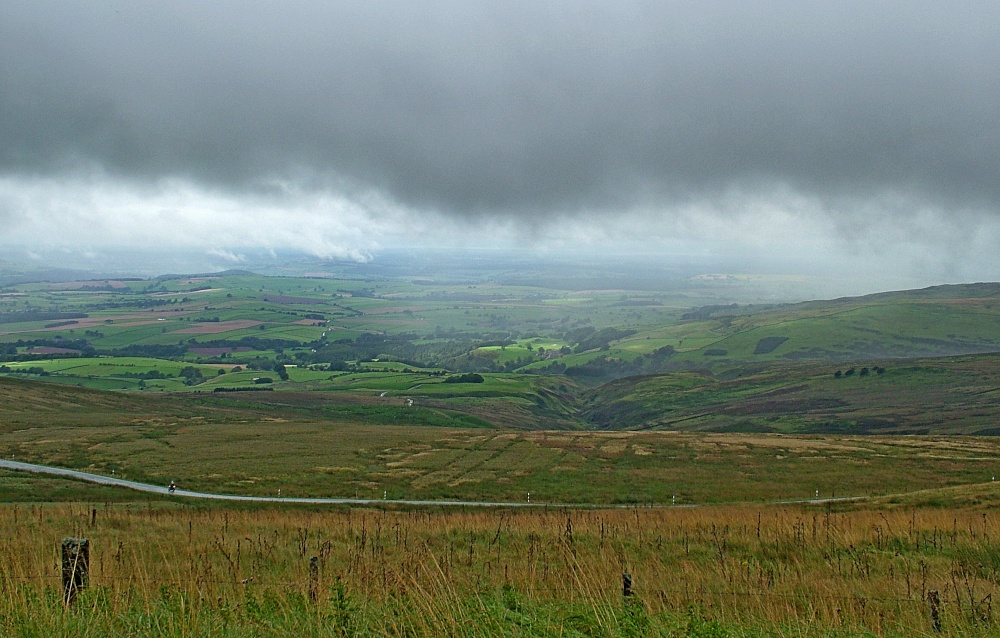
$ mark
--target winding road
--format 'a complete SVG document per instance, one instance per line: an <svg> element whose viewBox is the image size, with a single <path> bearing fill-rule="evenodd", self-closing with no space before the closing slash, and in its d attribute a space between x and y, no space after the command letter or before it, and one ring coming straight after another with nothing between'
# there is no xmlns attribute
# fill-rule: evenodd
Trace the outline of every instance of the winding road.
<svg viewBox="0 0 1000 638"><path fill-rule="evenodd" d="M582 504L569 504L444 500L337 498L277 497L220 494L177 489L172 493L164 486L155 485L81 471L9 460L0 459L0 468L24 471L58 476L100 484L127 488L139 491L172 496L229 501L312 504L383 505L389 503L416 506L513 507L537 507L612 508L616 505Z"/></svg>
<svg viewBox="0 0 1000 638"><path fill-rule="evenodd" d="M9 460L0 459L0 468L52 475L99 484L170 496L229 501L331 505L376 505L397 504L412 506L473 507L502 508L540 508L615 509L641 507L648 505L634 504L565 503L440 500L291 497L276 497L220 494L177 489L172 493L165 486L155 485L81 471ZM849 497L815 498L774 501L768 504L820 504L834 502L864 500L869 497ZM655 505L651 507L698 507L697 503L678 505ZM755 503L760 505L769 503Z"/></svg>

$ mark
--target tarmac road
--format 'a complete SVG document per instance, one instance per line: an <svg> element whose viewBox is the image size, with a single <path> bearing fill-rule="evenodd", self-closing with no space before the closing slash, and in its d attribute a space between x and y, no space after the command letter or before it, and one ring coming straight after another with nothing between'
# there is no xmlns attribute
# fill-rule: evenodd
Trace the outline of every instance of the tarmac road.
<svg viewBox="0 0 1000 638"><path fill-rule="evenodd" d="M389 503L418 506L513 507L616 507L613 505L581 504L563 504L516 502L465 501L392 499L330 498L278 497L220 494L192 491L178 488L172 494L167 487L68 469L0 459L0 468L18 470L53 475L105 485L117 486L144 492L172 496L230 501L315 504L382 505Z"/></svg>
<svg viewBox="0 0 1000 638"><path fill-rule="evenodd" d="M166 487L69 469L0 459L1 468L53 475L105 485L117 486L139 491L170 496L227 501L346 505L384 505L389 503L413 506L446 506L508 508L541 507L609 509L648 507L642 504L553 503L539 502L508 502L441 500L335 498L279 497L218 494L177 489L172 494ZM868 497L834 497L775 501L771 504L785 504L802 503L819 504L842 501L864 500ZM699 507L693 504L677 505L657 505L654 507Z"/></svg>

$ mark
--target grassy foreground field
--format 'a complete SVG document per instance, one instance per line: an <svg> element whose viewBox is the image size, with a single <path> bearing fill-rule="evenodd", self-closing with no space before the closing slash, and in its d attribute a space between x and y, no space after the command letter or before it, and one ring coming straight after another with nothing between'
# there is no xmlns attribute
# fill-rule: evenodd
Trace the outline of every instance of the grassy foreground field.
<svg viewBox="0 0 1000 638"><path fill-rule="evenodd" d="M10 636L700 636L1000 636L991 605L1000 581L1000 521L994 512L1000 493L992 486L961 492L942 490L903 502L877 502L864 505L784 506L595 510L573 509L432 511L195 508L164 504L25 504L0 506L5 558L0 575L0 632ZM91 544L90 585L68 609L61 600L57 550L61 537L86 536ZM631 577L632 596L623 596L624 573ZM941 603L931 605L932 589Z"/></svg>

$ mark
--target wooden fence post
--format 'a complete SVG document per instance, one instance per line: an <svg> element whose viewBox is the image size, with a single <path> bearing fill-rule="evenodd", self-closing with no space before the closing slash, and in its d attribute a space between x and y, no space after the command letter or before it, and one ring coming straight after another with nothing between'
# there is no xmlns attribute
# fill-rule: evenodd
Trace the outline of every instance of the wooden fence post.
<svg viewBox="0 0 1000 638"><path fill-rule="evenodd" d="M85 538L69 538L63 538L61 547L62 569L62 584L65 604L70 605L74 602L79 591L87 587L89 580L89 540Z"/></svg>
<svg viewBox="0 0 1000 638"><path fill-rule="evenodd" d="M311 602L316 603L318 599L319 585L319 556L310 557L309 576L309 598Z"/></svg>
<svg viewBox="0 0 1000 638"><path fill-rule="evenodd" d="M938 590L930 590L927 595L927 599L929 604L933 629L936 633L940 633L942 631L942 627L940 615L940 598Z"/></svg>
<svg viewBox="0 0 1000 638"><path fill-rule="evenodd" d="M632 584L632 576L627 572L622 572L622 585L623 597L628 598L633 595Z"/></svg>

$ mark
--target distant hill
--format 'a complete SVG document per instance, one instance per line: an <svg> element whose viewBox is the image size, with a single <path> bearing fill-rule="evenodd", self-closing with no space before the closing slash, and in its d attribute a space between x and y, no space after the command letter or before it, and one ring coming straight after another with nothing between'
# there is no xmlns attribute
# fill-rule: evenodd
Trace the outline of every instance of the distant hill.
<svg viewBox="0 0 1000 638"><path fill-rule="evenodd" d="M123 279L135 280L131 277L125 277L120 273L109 273L57 268L27 269L18 269L4 268L0 273L0 288L30 283L47 282L97 281L111 279L125 280Z"/></svg>
<svg viewBox="0 0 1000 638"><path fill-rule="evenodd" d="M688 336L670 361L671 371L619 379L593 390L578 415L587 426L602 429L666 429L756 432L849 433L1000 434L1000 282L953 285L768 307L717 305L692 310L675 330ZM615 345L623 351L631 345L626 340Z"/></svg>
<svg viewBox="0 0 1000 638"><path fill-rule="evenodd" d="M188 274L165 274L157 276L152 280L163 282L181 279L188 279L214 277L241 276L254 276L253 272L242 269L230 269L222 271Z"/></svg>
<svg viewBox="0 0 1000 638"><path fill-rule="evenodd" d="M680 354L673 362L680 367L718 366L725 363L747 361L848 360L862 358L901 358L947 356L1000 352L1000 283L978 283L932 287L919 290L892 292L755 309L747 306L719 306L686 314L691 322L700 323L703 334L694 348L678 348Z"/></svg>

